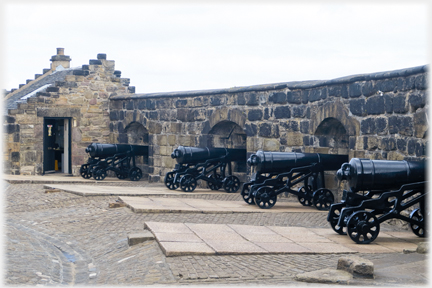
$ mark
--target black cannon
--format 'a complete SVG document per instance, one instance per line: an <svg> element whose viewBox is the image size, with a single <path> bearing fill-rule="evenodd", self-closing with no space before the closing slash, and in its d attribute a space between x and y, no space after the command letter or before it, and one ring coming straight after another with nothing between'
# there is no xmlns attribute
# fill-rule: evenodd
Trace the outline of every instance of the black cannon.
<svg viewBox="0 0 432 288"><path fill-rule="evenodd" d="M406 161L374 160L354 158L348 163L344 163L338 171L337 176L340 181L346 180L350 190L344 190L342 202L331 205L327 219L334 231L342 235L347 234L355 242L359 244L368 244L375 240L379 233L381 223L387 220L396 218L408 222L414 234L420 237L426 237L425 210L426 183L425 179L426 167L426 161ZM419 207L411 212L409 217L400 214L417 203Z"/></svg>
<svg viewBox="0 0 432 288"><path fill-rule="evenodd" d="M171 155L172 159L176 159L177 163L174 170L166 174L164 182L169 189L174 190L179 187L186 192L193 192L197 185L197 180L203 180L207 182L208 186L211 190L217 190L223 187L226 192L231 193L237 192L240 186L240 181L237 176L232 175L232 162L246 162L246 149L214 148L203 148L179 146Z"/></svg>
<svg viewBox="0 0 432 288"><path fill-rule="evenodd" d="M260 150L255 154L251 155L247 162L250 166L255 167L257 173L254 173L250 182L244 183L241 194L245 202L249 204L256 204L261 208L267 209L273 207L277 200L277 196L282 193L291 193L297 196L300 203L305 206L310 206L313 204L318 210L328 210L334 201L333 193L328 189L325 188L324 171L328 171L337 170L343 162L348 161L348 155L337 155L313 153L281 152L264 152ZM296 190L292 188L303 185Z"/></svg>
<svg viewBox="0 0 432 288"><path fill-rule="evenodd" d="M139 181L142 177L142 172L140 168L136 167L136 156L148 156L148 146L121 144L108 144L92 143L85 150L90 156L86 164L81 165L80 169L80 173L83 178L88 179L92 177L97 180L103 180L107 175L107 171L113 171L119 179L124 179L129 178L133 181Z"/></svg>

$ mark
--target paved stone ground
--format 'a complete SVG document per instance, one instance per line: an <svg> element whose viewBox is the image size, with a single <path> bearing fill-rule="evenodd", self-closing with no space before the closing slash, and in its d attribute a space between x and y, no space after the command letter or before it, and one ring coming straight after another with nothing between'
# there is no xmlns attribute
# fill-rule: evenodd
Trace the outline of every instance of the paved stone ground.
<svg viewBox="0 0 432 288"><path fill-rule="evenodd" d="M151 284L176 285L204 284L237 285L259 284L280 285L317 285L299 282L293 279L296 274L326 268L335 268L342 254L288 255L255 255L197 256L165 257L155 241L149 241L130 247L127 243L127 236L133 233L142 232L144 221L163 222L233 224L315 227L320 228L329 227L325 213L262 213L218 214L168 213L134 213L127 208L108 208L108 204L117 200L118 196L99 196L85 197L63 192L47 193L42 184L5 184L4 214L6 257L4 277L6 285L101 285L147 285ZM368 254L358 255L388 268L396 263L416 263L426 259L425 254ZM400 281L396 278L371 280L368 284L389 286L427 284L427 279L423 276L416 276ZM171 196L230 201L234 199L238 200L239 194L207 195ZM150 184L144 181L134 182L124 181L121 186L145 186ZM396 228L388 225L382 225L381 230ZM115 185L99 183L94 185Z"/></svg>

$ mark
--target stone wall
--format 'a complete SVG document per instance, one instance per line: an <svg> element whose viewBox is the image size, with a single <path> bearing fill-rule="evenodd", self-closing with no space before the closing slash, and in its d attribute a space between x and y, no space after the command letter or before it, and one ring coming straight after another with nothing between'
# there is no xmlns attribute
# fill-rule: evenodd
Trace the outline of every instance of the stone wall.
<svg viewBox="0 0 432 288"><path fill-rule="evenodd" d="M293 82L216 90L126 95L112 97L109 103L111 142L119 141L125 127L133 123L141 124L148 132L150 149L149 166L149 181L161 181L166 173L174 168L175 162L169 155L178 145L204 147L245 147L250 155L260 149L267 151L283 151L312 152L336 154L348 154L350 158L355 157L396 160L422 158L426 156L426 132L428 128L426 113L428 108L427 97L427 66L421 66L396 71L351 76L327 81L315 81ZM334 173L328 173L325 180L332 185L336 185ZM236 129L231 139L223 139L230 131L232 126ZM247 172L242 178L247 177Z"/></svg>
<svg viewBox="0 0 432 288"><path fill-rule="evenodd" d="M110 97L121 94L134 93L134 87L129 87L129 79L120 77L121 72L115 70L115 63L111 60L106 60L106 54L98 54L97 59L89 61L89 65L84 65L79 69L73 70L72 75L67 75L64 81L58 81L53 85L47 88L45 92L38 92L37 96L28 98L26 103L19 103L17 109L10 109L5 120L4 139L5 143L4 156L4 172L11 174L33 175L43 173L43 129L44 117L72 117L72 171L74 175L78 175L80 166L88 159L84 149L92 142L109 143L110 135L109 125L110 123L108 109Z"/></svg>

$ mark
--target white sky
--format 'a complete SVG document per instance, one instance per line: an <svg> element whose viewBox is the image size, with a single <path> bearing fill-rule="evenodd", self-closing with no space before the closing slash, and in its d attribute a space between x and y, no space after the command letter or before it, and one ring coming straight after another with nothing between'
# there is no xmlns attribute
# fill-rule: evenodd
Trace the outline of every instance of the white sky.
<svg viewBox="0 0 432 288"><path fill-rule="evenodd" d="M137 93L164 92L224 88L294 81L331 79L351 75L400 69L428 64L428 21L430 9L429 1L387 1L361 2L299 1L256 1L250 2L202 1L153 2L107 1L67 2L56 1L32 3L16 0L3 2L2 44L2 88L9 90L42 73L42 68L49 68L51 56L56 54L56 47L65 48L65 54L71 57L71 68L87 64L100 53L107 53L107 60L115 60L115 69L122 71L122 77L129 78Z"/></svg>

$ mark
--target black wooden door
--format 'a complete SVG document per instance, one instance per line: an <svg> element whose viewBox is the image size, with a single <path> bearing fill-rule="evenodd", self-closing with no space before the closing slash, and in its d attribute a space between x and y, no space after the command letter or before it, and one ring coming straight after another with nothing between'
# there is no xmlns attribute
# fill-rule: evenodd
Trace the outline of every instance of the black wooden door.
<svg viewBox="0 0 432 288"><path fill-rule="evenodd" d="M43 162L44 169L44 173L51 171L55 171L55 153L54 146L56 138L56 134L55 136L56 130L55 131L56 120L54 119L45 119L44 122L44 164Z"/></svg>

